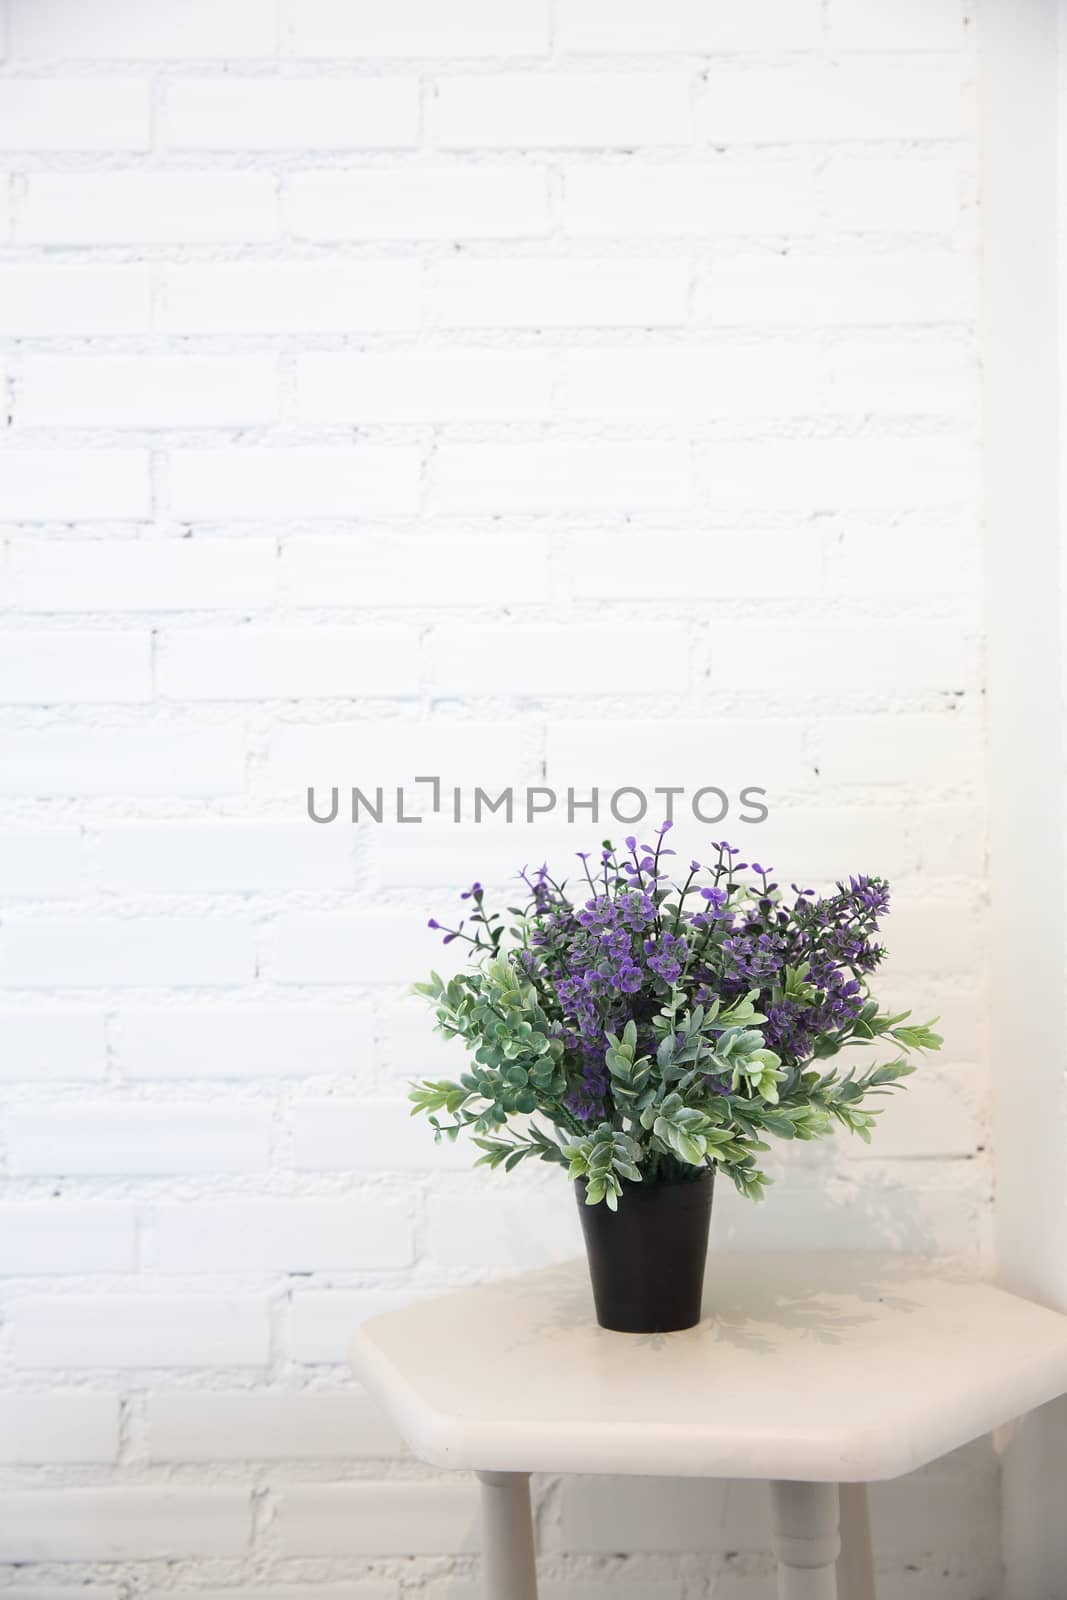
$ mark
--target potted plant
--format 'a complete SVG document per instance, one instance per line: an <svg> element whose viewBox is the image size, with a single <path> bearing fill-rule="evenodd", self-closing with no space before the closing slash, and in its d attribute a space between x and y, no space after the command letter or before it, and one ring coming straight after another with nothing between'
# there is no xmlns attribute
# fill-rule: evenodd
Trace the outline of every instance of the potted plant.
<svg viewBox="0 0 1067 1600"><path fill-rule="evenodd" d="M430 921L448 943L464 939L471 947L469 968L446 981L436 974L414 988L435 1006L438 1032L462 1039L474 1060L458 1080L428 1080L412 1086L413 1113L427 1112L438 1140L469 1131L482 1152L477 1163L510 1170L529 1157L559 1164L576 1186L600 1325L633 1332L682 1329L698 1322L715 1174L722 1171L749 1198L760 1199L766 1179L758 1164L767 1137L810 1140L842 1126L868 1140L878 1112L870 1102L914 1070L907 1053L940 1048L941 1037L903 1013L890 1014L868 993L867 978L885 954L875 935L889 904L889 886L878 877L851 877L825 896L793 885L785 894L762 865L737 862L738 850L723 841L708 866L694 860L683 875L667 870L666 822L650 847L628 837L618 853L606 840L594 867L584 852L578 892L541 869L521 872L528 903L508 908L511 924L487 909L480 883L463 892L469 914L455 929ZM827 1064L843 1047L891 1041L895 1058L861 1071Z"/></svg>

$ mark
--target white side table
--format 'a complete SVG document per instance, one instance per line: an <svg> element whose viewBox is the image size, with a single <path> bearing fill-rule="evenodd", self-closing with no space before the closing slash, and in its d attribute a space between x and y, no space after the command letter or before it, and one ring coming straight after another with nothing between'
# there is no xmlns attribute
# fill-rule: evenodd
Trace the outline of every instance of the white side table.
<svg viewBox="0 0 1067 1600"><path fill-rule="evenodd" d="M693 1330L663 1335L627 1335L597 1328L584 1260L453 1293L365 1322L355 1336L355 1371L391 1415L417 1456L433 1465L476 1471L482 1483L485 1594L488 1600L537 1600L528 1482L531 1471L761 1478L772 1484L773 1528L781 1600L874 1600L864 1484L901 1476L1067 1391L1067 1318L933 1261L899 1255L815 1252L710 1255L703 1322Z"/></svg>

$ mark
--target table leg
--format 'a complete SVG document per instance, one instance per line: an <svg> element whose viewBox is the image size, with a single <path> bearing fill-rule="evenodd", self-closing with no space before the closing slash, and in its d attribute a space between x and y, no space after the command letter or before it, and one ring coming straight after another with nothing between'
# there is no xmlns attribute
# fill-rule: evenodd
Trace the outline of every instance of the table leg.
<svg viewBox="0 0 1067 1600"><path fill-rule="evenodd" d="M832 1484L779 1481L772 1484L775 1552L779 1563L779 1600L838 1600L836 1563L840 1548L838 1532L839 1514L838 1487ZM841 1600L852 1600L847 1594Z"/></svg>
<svg viewBox="0 0 1067 1600"><path fill-rule="evenodd" d="M837 1575L839 1593L843 1600L876 1600L867 1490L864 1483L850 1483L840 1485L840 1520L841 1552L838 1560Z"/></svg>
<svg viewBox="0 0 1067 1600"><path fill-rule="evenodd" d="M483 1593L487 1600L537 1600L536 1569L528 1474L482 1472L478 1475L481 1485L483 1569Z"/></svg>

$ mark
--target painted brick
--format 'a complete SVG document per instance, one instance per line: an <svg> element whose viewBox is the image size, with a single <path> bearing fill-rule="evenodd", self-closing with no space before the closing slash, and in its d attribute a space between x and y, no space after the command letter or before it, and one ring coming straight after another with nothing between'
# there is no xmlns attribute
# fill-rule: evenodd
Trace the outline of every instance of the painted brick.
<svg viewBox="0 0 1067 1600"><path fill-rule="evenodd" d="M121 1592L118 1586L91 1584L76 1586L68 1583L67 1585L35 1585L31 1587L16 1585L9 1586L9 1596L6 1600L121 1600Z"/></svg>
<svg viewBox="0 0 1067 1600"><path fill-rule="evenodd" d="M279 569L282 601L289 607L384 607L421 608L542 602L550 598L548 547L546 541L536 536L508 536L506 562L500 560L501 546L495 536L480 541L450 538L405 538L398 534L351 534L343 538L301 537L285 543ZM454 582L457 571L464 573L462 588Z"/></svg>
<svg viewBox="0 0 1067 1600"><path fill-rule="evenodd" d="M348 518L354 514L415 511L419 505L420 454L410 447L361 444L354 447L300 446L248 446L238 449L205 448L173 451L169 463L171 515L182 521L221 519L271 521L287 518Z"/></svg>
<svg viewBox="0 0 1067 1600"><path fill-rule="evenodd" d="M105 1018L101 1012L61 1012L51 1008L48 1012L0 1012L0 1080L12 1082L58 1082L91 1080L103 1077L106 1067Z"/></svg>
<svg viewBox="0 0 1067 1600"><path fill-rule="evenodd" d="M134 723L127 727L83 729L58 727L40 731L11 730L0 734L0 793L43 796L60 795L194 796L240 792L244 789L246 756L243 731L238 727L167 723L147 725Z"/></svg>
<svg viewBox="0 0 1067 1600"><path fill-rule="evenodd" d="M663 532L580 533L569 540L558 563L568 592L582 598L633 601L709 601L719 597L746 599L753 594L791 596L815 595L823 591L822 543L808 531L746 529L741 535L733 529L714 529L695 533ZM646 557L651 542L657 550L653 564Z"/></svg>
<svg viewBox="0 0 1067 1600"><path fill-rule="evenodd" d="M902 324L961 324L974 313L974 293L964 260L948 251L924 252L908 256L801 255L793 253L724 258L712 264L697 293L700 314L716 325L845 325L898 326Z"/></svg>
<svg viewBox="0 0 1067 1600"><path fill-rule="evenodd" d="M150 144L150 110L149 85L135 79L13 79L6 81L0 105L0 150L60 150L79 151L146 150Z"/></svg>
<svg viewBox="0 0 1067 1600"><path fill-rule="evenodd" d="M881 417L937 415L968 421L974 414L972 355L965 343L928 330L911 339L849 338L836 343L828 356L828 405L837 412L877 413ZM898 557L894 570L899 574L905 562ZM957 537L957 550L964 543ZM868 539L867 549L875 543Z"/></svg>
<svg viewBox="0 0 1067 1600"><path fill-rule="evenodd" d="M418 261L340 262L317 261L214 263L209 265L175 263L162 268L160 326L172 333L302 333L411 330L420 323L423 271Z"/></svg>
<svg viewBox="0 0 1067 1600"><path fill-rule="evenodd" d="M20 1563L137 1560L186 1557L237 1557L245 1552L251 1531L251 1497L248 1489L223 1487L189 1488L123 1486L119 1487L18 1490L0 1493L0 1560Z"/></svg>
<svg viewBox="0 0 1067 1600"><path fill-rule="evenodd" d="M805 661L804 690L831 686L837 682L842 654L860 651L864 662L854 681L856 689L880 692L939 689L944 691L975 686L978 664L969 650L941 624L933 621L923 629L910 619L902 624L883 623L820 629L802 627L788 628L788 637ZM749 646L757 634L746 624L725 623L716 629L710 678L719 690L767 691L781 682L751 658Z"/></svg>
<svg viewBox="0 0 1067 1600"><path fill-rule="evenodd" d="M375 1057L394 1093L406 1093L411 1079L429 1075L430 1070L443 1076L451 1076L463 1070L466 1057L461 1044L427 1032L427 1013L424 1005L411 995L395 1004L381 1003L375 1008Z"/></svg>
<svg viewBox="0 0 1067 1600"><path fill-rule="evenodd" d="M8 1142L10 1170L18 1174L61 1174L76 1175L262 1172L267 1168L270 1139L270 1108L266 1106L198 1106L185 1104L93 1105L84 1102L70 1109L51 1103L20 1103L10 1109Z"/></svg>
<svg viewBox="0 0 1067 1600"><path fill-rule="evenodd" d="M494 903L514 901L519 869L530 850L521 828L525 828L524 797L516 794L511 825L503 809L496 819L484 808L475 823L473 795L467 797L464 822L457 825L451 818L431 821L417 831L377 829L371 840L369 863L377 884L424 891L433 888L435 910L454 901L456 882L478 879L491 889ZM576 847L588 844L592 813L576 811L573 825L567 822L566 781L561 785L558 810L537 821L536 846L539 856L551 860L573 860ZM425 1011L424 1003L412 996L411 1029L423 1049L414 1072L449 1075L441 1052L445 1039L430 1032L432 1014ZM408 1022L397 1007L387 1021L376 1012L377 1050L381 1050L381 1035L408 1031ZM435 943L426 943L426 955L436 957ZM607 817L610 794L603 796L603 814ZM452 1146L438 1150L438 1158L452 1151ZM391 1115L390 1108L383 1107L382 1115ZM494 799L491 785L486 792Z"/></svg>
<svg viewBox="0 0 1067 1600"><path fill-rule="evenodd" d="M438 143L445 148L629 147L688 144L693 130L690 107L693 78L681 73L606 74L602 73L512 74L443 77L437 84L434 122Z"/></svg>
<svg viewBox="0 0 1067 1600"><path fill-rule="evenodd" d="M478 1549L478 1498L472 1482L448 1479L425 1482L291 1485L281 1494L275 1528L278 1547L283 1556L354 1556L448 1554L473 1553Z"/></svg>
<svg viewBox="0 0 1067 1600"><path fill-rule="evenodd" d="M413 1257L412 1228L406 1205L371 1192L363 1197L340 1200L301 1200L213 1201L154 1207L149 1222L149 1260L164 1273L228 1272L283 1272L302 1273L339 1270L369 1270L409 1265Z"/></svg>
<svg viewBox="0 0 1067 1600"><path fill-rule="evenodd" d="M36 245L183 245L187 243L262 242L278 235L278 214L274 180L266 173L84 173L76 178L65 173L30 173L16 224L19 242Z"/></svg>
<svg viewBox="0 0 1067 1600"><path fill-rule="evenodd" d="M475 629L441 625L430 636L427 653L429 678L437 694L477 695L487 690L482 662L490 657L494 662L492 692L540 698L575 694L653 693L683 688L688 678L686 655L670 625L656 623L643 628L644 652L628 659L617 651L614 629L603 625L575 625L569 631L567 652L553 652L556 636L551 629L531 626Z"/></svg>
<svg viewBox="0 0 1067 1600"><path fill-rule="evenodd" d="M675 443L626 444L606 443L574 444L541 443L488 445L460 444L441 446L431 472L430 509L444 513L560 512L669 510L684 509L689 501L692 473L689 448Z"/></svg>
<svg viewBox="0 0 1067 1600"><path fill-rule="evenodd" d="M300 357L297 373L297 412L305 422L447 422L488 420L537 421L552 416L551 365L548 357L535 352L457 351L437 353L358 354L318 353Z"/></svg>
<svg viewBox="0 0 1067 1600"><path fill-rule="evenodd" d="M0 934L0 982L9 987L48 988L59 986L83 988L107 985L227 986L249 980L254 968L250 925L238 919L144 917L121 919L92 917L38 920L12 915Z"/></svg>
<svg viewBox="0 0 1067 1600"><path fill-rule="evenodd" d="M893 880L917 872L917 847L910 831L899 824L896 807L884 798L883 805L813 807L799 802L776 810L773 819L766 824L767 854L774 853L774 860L790 860L790 871L799 873L798 882L820 882L829 887L843 874L842 862L879 862L878 871Z"/></svg>
<svg viewBox="0 0 1067 1600"><path fill-rule="evenodd" d="M843 595L858 595L875 591L888 595L910 592L906 569L921 558L924 569L924 592L929 596L953 596L960 604L977 586L976 558L978 553L961 528L934 525L925 529L877 529L852 526L829 543L826 564L830 583Z"/></svg>
<svg viewBox="0 0 1067 1600"><path fill-rule="evenodd" d="M63 356L30 354L24 360L15 415L18 425L48 426L195 427L250 425L274 420L279 404L275 362L270 356Z"/></svg>
<svg viewBox="0 0 1067 1600"><path fill-rule="evenodd" d="M106 888L128 891L209 892L253 892L283 889L322 889L350 887L353 877L350 844L343 832L312 828L306 821L290 823L239 821L212 823L131 823L101 829L96 840L97 876Z"/></svg>
<svg viewBox="0 0 1067 1600"><path fill-rule="evenodd" d="M961 896L958 891L939 900L899 899L894 907L892 946L886 969L895 978L916 974L965 974L979 967L983 958L986 935L986 918L983 906Z"/></svg>
<svg viewBox="0 0 1067 1600"><path fill-rule="evenodd" d="M833 1233L836 1248L863 1250L902 1250L930 1253L935 1248L947 1254L967 1255L983 1226L982 1213L988 1202L988 1179L972 1162L927 1163L903 1162L876 1164L856 1161L833 1172L817 1166L810 1172L778 1166L773 1213L761 1217L739 1196L724 1191L722 1209L716 1220L716 1242L719 1247L739 1250L807 1248L806 1241ZM828 1149L821 1158L825 1164L832 1152Z"/></svg>
<svg viewBox="0 0 1067 1600"><path fill-rule="evenodd" d="M667 327L685 324L688 314L688 265L685 260L613 258L609 260L547 258L543 259L458 260L443 262L435 271L437 319L446 327L536 328L541 327Z"/></svg>
<svg viewBox="0 0 1067 1600"><path fill-rule="evenodd" d="M75 1463L112 1463L117 1459L119 1443L119 1400L116 1394L80 1389L50 1391L0 1391L0 1463L12 1465Z"/></svg>
<svg viewBox="0 0 1067 1600"><path fill-rule="evenodd" d="M447 1183L439 1181L428 1207L427 1258L437 1269L506 1269L518 1271L569 1258L580 1253L580 1225L572 1187L557 1168L548 1184L539 1172L517 1183L513 1172L507 1185L488 1182L482 1170L465 1176L451 1175Z"/></svg>
<svg viewBox="0 0 1067 1600"><path fill-rule="evenodd" d="M353 1011L318 1007L266 1007L258 1005L237 1008L133 1010L124 1008L120 1014L117 1050L123 1076L130 1079L180 1080L205 1078L248 1079L352 1074L371 1054L372 1026L369 1017ZM0 1018L0 1040L3 1035L3 1022Z"/></svg>
<svg viewBox="0 0 1067 1600"><path fill-rule="evenodd" d="M318 984L354 984L410 981L410 972L419 965L424 929L408 913L376 909L357 912L290 912L278 917L274 932L273 957L269 966L274 979L283 983Z"/></svg>
<svg viewBox="0 0 1067 1600"><path fill-rule="evenodd" d="M274 540L252 537L236 539L197 538L158 540L27 541L11 546L9 590L15 606L27 611L89 612L204 610L269 607L274 597L278 554Z"/></svg>
<svg viewBox="0 0 1067 1600"><path fill-rule="evenodd" d="M931 156L920 146L902 157L884 158L869 149L860 154L834 154L822 165L818 180L819 204L827 231L842 235L855 234L867 239L880 235L887 238L900 233L929 234L944 244L951 239L966 181L957 160ZM960 271L960 293L973 300L974 286L966 279L976 277L968 262L968 271Z"/></svg>
<svg viewBox="0 0 1067 1600"><path fill-rule="evenodd" d="M757 0L729 11L711 10L697 0L668 0L651 11L637 0L562 0L557 22L560 46L565 50L591 53L620 52L639 54L685 52L766 50L772 40L776 50L805 49L818 41L819 7L811 0Z"/></svg>
<svg viewBox="0 0 1067 1600"><path fill-rule="evenodd" d="M19 242L42 245L261 242L277 237L279 223L274 180L269 174L254 172L99 172L83 174L34 173L27 175L24 200L15 221Z"/></svg>
<svg viewBox="0 0 1067 1600"><path fill-rule="evenodd" d="M103 334L132 334L147 331L150 317L150 287L149 268L137 265L103 265L71 262L60 265L37 263L31 266L8 263L0 266L0 331L4 334L53 336Z"/></svg>
<svg viewBox="0 0 1067 1600"><path fill-rule="evenodd" d="M951 705L938 713L891 717L892 737L888 715L839 716L820 721L814 735L816 764L825 783L861 785L913 784L918 788L972 783L977 769L981 732L975 717Z"/></svg>
<svg viewBox="0 0 1067 1600"><path fill-rule="evenodd" d="M418 692L417 636L413 630L338 626L308 628L263 627L174 630L162 640L157 668L159 691L164 698L183 700L257 700L261 699L350 698L374 692L396 697L413 696Z"/></svg>
<svg viewBox="0 0 1067 1600"><path fill-rule="evenodd" d="M729 716L699 719L667 718L656 721L640 719L550 720L546 732L546 780L564 791L568 785L587 789L595 784L605 791L630 784L646 788L651 799L656 785L682 785L688 793L677 801L681 814L701 786L727 783L737 803L740 787L748 783L793 786L812 765L807 756L804 724L799 720Z"/></svg>
<svg viewBox="0 0 1067 1600"><path fill-rule="evenodd" d="M291 20L296 55L317 58L405 57L414 55L433 57L485 57L544 53L549 43L548 0L455 0L444 13L432 0L399 0L385 9L368 0L301 0L292 7Z"/></svg>
<svg viewBox="0 0 1067 1600"><path fill-rule="evenodd" d="M546 234L548 225L548 193L545 172L528 166L470 168L459 167L368 169L357 172L322 172L297 174L289 182L285 213L296 237L315 240L482 238L514 238Z"/></svg>
<svg viewBox="0 0 1067 1600"><path fill-rule="evenodd" d="M361 1321L410 1304L422 1297L413 1290L392 1292L381 1290L354 1291L334 1290L305 1290L297 1288L292 1291L287 1349L292 1360L305 1365L347 1365L353 1331Z"/></svg>
<svg viewBox="0 0 1067 1600"><path fill-rule="evenodd" d="M920 509L925 511L968 506L974 497L972 458L967 442L956 435L902 440L845 440L733 442L708 446L703 458L708 477L710 505L727 512L758 508L807 511Z"/></svg>
<svg viewBox="0 0 1067 1600"><path fill-rule="evenodd" d="M34 898L49 899L74 897L84 885L84 848L81 830L75 827L56 827L44 828L21 827L0 830L0 881L4 881L7 894L14 898Z"/></svg>
<svg viewBox="0 0 1067 1600"><path fill-rule="evenodd" d="M15 55L31 59L60 60L126 59L153 60L220 59L245 56L258 57L273 54L276 40L273 9L257 0L188 0L180 13L151 14L132 0L105 0L89 18L77 0L14 0L12 28Z"/></svg>
<svg viewBox="0 0 1067 1600"><path fill-rule="evenodd" d="M77 1204L59 1199L44 1203L21 1204L10 1200L5 1207L5 1227L0 1238L0 1275L18 1277L132 1272L136 1265L135 1215L132 1208L104 1203Z"/></svg>
<svg viewBox="0 0 1067 1600"><path fill-rule="evenodd" d="M792 63L754 73L747 64L715 63L706 72L698 125L702 136L713 143L780 142L790 145L807 140L895 140L950 139L960 135L963 100L959 58L925 60L860 57L814 64L802 70Z"/></svg>
<svg viewBox="0 0 1067 1600"><path fill-rule="evenodd" d="M476 1148L466 1144L434 1143L432 1132L422 1119L412 1118L410 1104L404 1100L345 1100L331 1098L297 1103L293 1112L293 1164L298 1170L417 1171L471 1168L476 1157ZM426 1034L431 1048L436 1043L430 1032L431 1017L426 1017Z"/></svg>
<svg viewBox="0 0 1067 1600"><path fill-rule="evenodd" d="M432 721L396 720L336 720L320 724L281 723L274 728L267 743L261 779L268 792L288 792L305 798L308 785L358 784L372 800L375 787L383 787L383 818L386 787L405 786L409 810L413 812L420 787L412 782L417 775L438 775L443 783L442 806L450 803L448 788L455 785L514 781L534 774L527 753L528 733L514 721L489 720L451 721L441 718Z"/></svg>
<svg viewBox="0 0 1067 1600"><path fill-rule="evenodd" d="M5 449L0 474L0 519L11 521L89 521L144 518L150 513L151 503L147 454L141 450L101 448L95 450L39 449Z"/></svg>
<svg viewBox="0 0 1067 1600"><path fill-rule="evenodd" d="M355 1580L341 1584L321 1582L282 1584L256 1582L248 1585L234 1584L219 1588L211 1588L200 1585L170 1589L147 1589L146 1600L195 1600L401 1600L397 1579ZM56 1597L45 1594L41 1600L74 1600L74 1596ZM28 1600L26 1595L13 1596L11 1600ZM83 1600L96 1600L94 1595L86 1595Z"/></svg>
<svg viewBox="0 0 1067 1600"><path fill-rule="evenodd" d="M109 1368L208 1368L232 1366L263 1367L269 1360L268 1306L265 1299L235 1295L211 1298L186 1294L180 1297L112 1296L94 1298L63 1296L18 1299L10 1311L15 1366L26 1370Z"/></svg>
<svg viewBox="0 0 1067 1600"><path fill-rule="evenodd" d="M538 1581L539 1600L684 1600L683 1580L658 1582L642 1579L635 1585L612 1579L605 1581ZM432 1600L480 1600L476 1583L464 1583L447 1580L442 1588L432 1584L427 1592ZM755 1587L742 1593L732 1586L728 1574L725 1580L715 1579L719 1592L716 1600L764 1600ZM762 1576L754 1580L765 1589Z"/></svg>
<svg viewBox="0 0 1067 1600"><path fill-rule="evenodd" d="M48 704L58 702L135 702L148 700L152 694L151 641L148 633L42 631L4 634L0 639L0 701L10 704Z"/></svg>
<svg viewBox="0 0 1067 1600"><path fill-rule="evenodd" d="M227 1392L177 1389L148 1394L146 1436L148 1459L160 1462L261 1460L312 1460L393 1457L406 1453L401 1438L361 1388L356 1387L340 1390L289 1392Z"/></svg>
<svg viewBox="0 0 1067 1600"><path fill-rule="evenodd" d="M830 0L827 10L828 40L832 47L857 51L950 50L959 47L965 26L963 10L958 0L901 0L888 11L865 0Z"/></svg>
<svg viewBox="0 0 1067 1600"><path fill-rule="evenodd" d="M724 157L702 165L634 163L616 166L573 164L564 168L563 220L566 231L574 236L617 235L696 236L802 234L814 228L815 200L811 171L796 162L776 166Z"/></svg>
<svg viewBox="0 0 1067 1600"><path fill-rule="evenodd" d="M570 352L562 359L558 407L562 416L597 421L671 421L691 427L705 419L810 415L830 408L827 356L809 341L770 341L758 350L742 344L715 344L697 348L596 349Z"/></svg>
<svg viewBox="0 0 1067 1600"><path fill-rule="evenodd" d="M317 150L412 147L418 142L419 116L418 80L414 78L311 78L303 79L234 79L182 80L169 85L162 112L162 142L176 149Z"/></svg>
<svg viewBox="0 0 1067 1600"><path fill-rule="evenodd" d="M975 1073L934 1076L934 1069L924 1062L915 1077L908 1081L906 1094L887 1096L880 1109L871 1145L854 1145L847 1151L851 1160L933 1160L939 1158L973 1158L983 1138L982 1123L972 1096Z"/></svg>
<svg viewBox="0 0 1067 1600"><path fill-rule="evenodd" d="M981 880L986 846L984 811L980 803L964 804L917 807L912 820L911 830L915 843L919 872L955 876Z"/></svg>

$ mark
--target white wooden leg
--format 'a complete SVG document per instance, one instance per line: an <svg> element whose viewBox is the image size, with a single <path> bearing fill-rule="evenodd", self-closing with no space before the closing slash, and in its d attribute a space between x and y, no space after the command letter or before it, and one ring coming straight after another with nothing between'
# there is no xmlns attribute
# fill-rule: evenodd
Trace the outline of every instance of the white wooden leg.
<svg viewBox="0 0 1067 1600"><path fill-rule="evenodd" d="M838 1529L839 1517L838 1489L836 1485L780 1481L772 1484L774 1546L779 1565L779 1600L838 1600L836 1564L840 1548ZM841 1600L852 1600L847 1594Z"/></svg>
<svg viewBox="0 0 1067 1600"><path fill-rule="evenodd" d="M876 1600L867 1490L866 1485L860 1482L840 1485L840 1528L841 1550L837 1566L838 1592L842 1600Z"/></svg>
<svg viewBox="0 0 1067 1600"><path fill-rule="evenodd" d="M482 1509L483 1589L485 1600L537 1600L537 1589L533 1532L529 1491L529 1475L521 1473L479 1473Z"/></svg>

